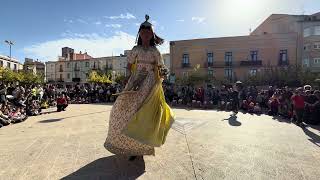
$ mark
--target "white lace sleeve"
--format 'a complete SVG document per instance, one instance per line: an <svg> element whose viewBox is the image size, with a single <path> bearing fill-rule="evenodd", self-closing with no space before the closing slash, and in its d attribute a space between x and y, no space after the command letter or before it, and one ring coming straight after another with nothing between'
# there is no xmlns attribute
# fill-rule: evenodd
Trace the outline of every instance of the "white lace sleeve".
<svg viewBox="0 0 320 180"><path fill-rule="evenodd" d="M162 56L160 52L156 47L155 50L156 48L155 52L156 50L155 54L156 60L158 66L165 66L164 63Z"/></svg>
<svg viewBox="0 0 320 180"><path fill-rule="evenodd" d="M133 64L134 63L136 58L137 58L138 51L138 47L136 46L135 45L129 53L128 54L128 58L127 56L128 62L128 63Z"/></svg>

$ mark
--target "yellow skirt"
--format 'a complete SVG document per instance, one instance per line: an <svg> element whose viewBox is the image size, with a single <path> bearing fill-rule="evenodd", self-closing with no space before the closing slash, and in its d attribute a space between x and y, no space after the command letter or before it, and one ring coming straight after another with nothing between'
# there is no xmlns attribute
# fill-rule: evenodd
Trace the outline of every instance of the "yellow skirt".
<svg viewBox="0 0 320 180"><path fill-rule="evenodd" d="M174 115L171 109L167 103L166 103L161 81L157 81L149 95L146 99L142 106L134 115L131 120L123 130L123 134L132 138L140 142L141 143L149 145L154 147L158 147L164 144L169 130L171 126L174 121Z"/></svg>

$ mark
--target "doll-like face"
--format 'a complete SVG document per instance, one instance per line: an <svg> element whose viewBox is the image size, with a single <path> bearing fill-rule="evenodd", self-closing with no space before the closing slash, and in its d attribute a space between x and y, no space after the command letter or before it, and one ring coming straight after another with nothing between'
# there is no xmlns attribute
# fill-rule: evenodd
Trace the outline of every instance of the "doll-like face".
<svg viewBox="0 0 320 180"><path fill-rule="evenodd" d="M153 33L150 28L141 28L139 34L143 42L150 42L151 38L152 40L153 34Z"/></svg>

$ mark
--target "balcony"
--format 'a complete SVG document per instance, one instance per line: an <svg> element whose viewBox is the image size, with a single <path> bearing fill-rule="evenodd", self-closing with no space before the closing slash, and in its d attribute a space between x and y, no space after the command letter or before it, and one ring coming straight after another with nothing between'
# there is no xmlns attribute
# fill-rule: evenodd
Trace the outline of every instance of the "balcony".
<svg viewBox="0 0 320 180"><path fill-rule="evenodd" d="M74 70L75 71L80 71L80 68L79 67L75 67Z"/></svg>
<svg viewBox="0 0 320 180"><path fill-rule="evenodd" d="M219 68L232 67L238 65L238 62L231 62L219 61L215 61L210 63L206 62L205 62L203 67L206 68L210 68L208 67L213 68Z"/></svg>
<svg viewBox="0 0 320 180"><path fill-rule="evenodd" d="M97 70L101 69L97 66L92 66L91 70L92 69L93 70Z"/></svg>
<svg viewBox="0 0 320 180"><path fill-rule="evenodd" d="M261 60L257 60L253 61L254 60L250 60L248 61L240 61L240 66L262 66L262 61Z"/></svg>
<svg viewBox="0 0 320 180"><path fill-rule="evenodd" d="M72 82L80 82L82 80L79 78L72 78Z"/></svg>
<svg viewBox="0 0 320 180"><path fill-rule="evenodd" d="M206 64L207 66L205 67L213 67L214 65L214 63L212 62L207 62Z"/></svg>
<svg viewBox="0 0 320 180"><path fill-rule="evenodd" d="M190 63L182 63L181 66L183 68L189 68L191 66Z"/></svg>
<svg viewBox="0 0 320 180"><path fill-rule="evenodd" d="M281 66L288 66L289 65L289 61L287 60L285 61L279 60L278 65Z"/></svg>
<svg viewBox="0 0 320 180"><path fill-rule="evenodd" d="M63 68L62 70L60 67L59 72L63 72Z"/></svg>
<svg viewBox="0 0 320 180"><path fill-rule="evenodd" d="M231 61L227 62L229 61L225 61L225 66L228 66L226 67L231 66L233 65L233 62Z"/></svg>

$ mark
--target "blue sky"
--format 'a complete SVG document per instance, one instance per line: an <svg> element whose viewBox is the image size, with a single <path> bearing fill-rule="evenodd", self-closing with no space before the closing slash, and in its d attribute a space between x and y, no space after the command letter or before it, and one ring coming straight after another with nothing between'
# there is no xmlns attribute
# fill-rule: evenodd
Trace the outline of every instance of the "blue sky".
<svg viewBox="0 0 320 180"><path fill-rule="evenodd" d="M139 24L144 21L144 14L149 14L154 25L157 33L168 42L159 48L163 52L169 52L168 41L173 40L227 36L247 35L250 28L255 28L272 13L293 14L312 14L320 11L320 0L314 0L160 0L156 1L136 0L120 0L116 1L106 0L57 0L53 1L37 0L3 0L1 4L0 19L0 54L9 55L9 49L4 40L13 40L15 44L12 49L12 56L23 62L25 57L38 59L43 61L56 60L63 46L73 47L77 52L86 51L94 57L117 55L133 46Z"/></svg>

